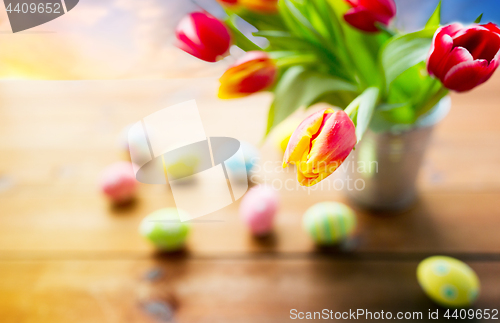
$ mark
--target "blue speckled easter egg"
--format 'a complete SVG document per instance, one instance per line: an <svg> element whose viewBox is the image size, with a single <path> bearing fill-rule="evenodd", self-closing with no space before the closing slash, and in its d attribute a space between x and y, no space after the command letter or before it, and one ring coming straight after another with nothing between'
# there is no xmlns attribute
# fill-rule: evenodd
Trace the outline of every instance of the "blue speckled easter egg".
<svg viewBox="0 0 500 323"><path fill-rule="evenodd" d="M420 285L426 294L435 302L446 307L466 307L472 305L478 296L480 287L479 279L473 270L466 264L454 258L443 256L433 256L422 261L417 268L417 278Z"/></svg>
<svg viewBox="0 0 500 323"><path fill-rule="evenodd" d="M237 177L238 180L242 180L246 181L248 176L251 176L260 158L260 153L256 147L246 142L240 142L244 158L244 166L242 163L243 162L236 158L232 158L226 161L225 164L233 173L233 175Z"/></svg>

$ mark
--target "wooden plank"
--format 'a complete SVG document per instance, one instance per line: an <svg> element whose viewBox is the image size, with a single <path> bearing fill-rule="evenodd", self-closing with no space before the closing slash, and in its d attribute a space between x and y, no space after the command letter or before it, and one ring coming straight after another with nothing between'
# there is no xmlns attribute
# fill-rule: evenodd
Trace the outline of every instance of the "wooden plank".
<svg viewBox="0 0 500 323"><path fill-rule="evenodd" d="M234 101L221 101L215 99L217 79L189 80L181 80L109 82L30 82L2 83L2 97L0 137L0 150L5 158L0 158L0 172L16 179L19 185L43 181L47 184L54 182L54 168L73 167L75 176L83 183L93 183L101 168L122 156L116 144L120 131L127 125L171 104L194 98L199 101L199 106L206 133L213 136L221 135L232 136L257 144L262 137L270 97L266 95L253 96L247 99ZM497 90L500 80L499 76L476 91L467 94L453 95L453 107L449 116L437 127L420 182L423 188L437 190L500 190L500 175L496 170L500 157L499 152L500 132L497 123L500 113L497 107ZM276 161L281 157L269 147L265 145L263 160Z"/></svg>
<svg viewBox="0 0 500 323"><path fill-rule="evenodd" d="M420 312L427 316L429 309L444 314L444 309L436 307L420 290L415 277L417 262L336 260L332 259L250 259L190 260L181 258L170 260L163 258L152 260L97 260L0 262L0 316L4 322L38 322L63 323L75 321L82 322L229 322L289 322L291 309L306 312L327 309L338 312L360 309L397 313L401 311ZM497 308L500 299L499 280L500 262L472 262L471 265L480 278L483 287L474 309Z"/></svg>
<svg viewBox="0 0 500 323"><path fill-rule="evenodd" d="M159 208L173 205L173 199L164 187L144 187L140 198L135 204L121 208L110 208L104 199L94 196L93 188L79 193L47 190L43 193L36 189L23 191L6 198L0 198L3 213L0 217L0 247L4 256L23 258L36 252L88 252L149 253L152 249L138 234L138 226L144 215ZM360 223L354 250L361 252L442 253L446 252L487 253L500 254L500 237L497 229L500 225L500 210L497 206L500 193L424 193L418 206L401 215L370 214L358 209ZM281 194L281 208L277 217L275 234L266 239L253 239L239 219L237 203L200 219L192 224L192 233L188 241L188 248L192 253L205 255L224 254L239 254L247 252L309 252L315 249L313 244L302 228L302 215L311 204L327 200L343 200L337 192L324 192Z"/></svg>
<svg viewBox="0 0 500 323"><path fill-rule="evenodd" d="M201 100L200 108L207 134L232 136L256 143L262 134L269 96L263 95L240 101L215 101L216 80L183 81L114 82L32 82L2 83L0 116L0 249L9 257L18 256L22 258L35 252L118 252L147 253L152 250L137 234L138 224L145 215L159 208L174 205L170 191L164 187L141 185L137 203L125 208L111 208L98 192L96 182L100 172L106 165L120 158L122 153L116 148L117 136L124 126L168 105L193 95ZM438 128L420 179L421 201L416 208L401 216L383 217L360 213L358 250L364 252L467 252L500 253L500 238L496 232L500 219L497 203L500 192L500 174L497 170L500 158L497 98L496 85L500 84L500 76L472 93L453 97L454 106L450 115ZM343 200L342 194L334 190L310 191L295 188L293 169L276 175L280 156L268 143L262 149L264 162L271 162L272 171L262 173L261 181L289 181L293 190L281 190L281 206L274 237L264 241L253 240L238 219L236 204L204 218L207 222L194 224L188 248L195 254L262 252L310 252L313 245L300 226L302 213L314 203L327 200Z"/></svg>

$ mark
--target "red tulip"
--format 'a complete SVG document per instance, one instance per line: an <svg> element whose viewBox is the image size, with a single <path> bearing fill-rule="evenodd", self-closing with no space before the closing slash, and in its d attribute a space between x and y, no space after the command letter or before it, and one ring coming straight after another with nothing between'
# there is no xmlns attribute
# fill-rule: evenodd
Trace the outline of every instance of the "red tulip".
<svg viewBox="0 0 500 323"><path fill-rule="evenodd" d="M353 7L345 13L344 16L345 21L356 28L366 32L375 32L379 31L376 25L377 22L387 26L395 15L396 13L396 6L393 0L345 0Z"/></svg>
<svg viewBox="0 0 500 323"><path fill-rule="evenodd" d="M491 23L484 25L476 25L465 28L461 24L455 23L438 29L435 34L427 62L427 67L429 74L438 78L446 88L459 92L467 91L483 83L488 80L499 65L500 41L500 31L498 27Z"/></svg>
<svg viewBox="0 0 500 323"><path fill-rule="evenodd" d="M354 124L346 113L342 110L336 111L332 109L327 109L317 112L311 115L302 122L291 136L283 161L284 168L291 164L295 164L297 168L297 178L300 184L304 186L311 186L316 184L332 174L344 161L348 156L357 142L356 137Z"/></svg>
<svg viewBox="0 0 500 323"><path fill-rule="evenodd" d="M230 6L238 4L238 0L216 0L219 2L223 5Z"/></svg>
<svg viewBox="0 0 500 323"><path fill-rule="evenodd" d="M220 21L207 13L195 12L183 18L176 29L176 34L178 41L176 45L177 47L194 56L205 61L212 62L216 62L218 59L227 54L231 45L231 36L227 27Z"/></svg>
<svg viewBox="0 0 500 323"><path fill-rule="evenodd" d="M264 90L273 85L277 75L277 67L274 62L267 53L260 51L251 51L248 52L223 74L220 80L221 85L219 91L219 98L228 99L242 97Z"/></svg>

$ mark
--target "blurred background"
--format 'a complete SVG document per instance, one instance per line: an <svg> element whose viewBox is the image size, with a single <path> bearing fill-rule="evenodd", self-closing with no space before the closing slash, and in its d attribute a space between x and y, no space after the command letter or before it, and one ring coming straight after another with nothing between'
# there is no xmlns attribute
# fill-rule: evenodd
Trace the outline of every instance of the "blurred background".
<svg viewBox="0 0 500 323"><path fill-rule="evenodd" d="M160 79L162 78L220 76L227 65L231 62L230 58L215 64L207 64L185 54L172 46L175 39L174 30L176 25L185 14L202 8L217 16L222 17L223 11L215 0L180 1L174 0L144 0L139 4L132 0L82 0L78 5L78 10L72 10L60 18L29 30L20 33L12 34L5 10L0 11L0 34L3 44L0 58L3 66L0 75L2 79ZM442 10L444 23L455 21L470 23L484 12L483 21L499 22L500 18L499 2L493 0L444 0ZM423 26L439 0L397 0L398 12L397 27L407 30L413 30Z"/></svg>
<svg viewBox="0 0 500 323"><path fill-rule="evenodd" d="M256 147L261 157L258 181L272 184L295 179L294 169L281 170L282 153L272 139L262 143L271 95L260 94L236 101L221 101L216 98L219 77L235 57L209 65L173 47L175 26L186 13L202 8L219 17L224 13L214 0L81 0L77 7L57 20L12 35L5 11L0 8L0 322L289 322L289 310L320 311L325 308L343 312L360 308L389 311L412 311L445 310L432 303L421 290L415 278L416 265L428 255L447 254L464 260L477 272L483 287L475 309L498 308L500 297L500 217L499 128L498 89L500 81L498 74L474 92L452 97L452 111L436 131L418 180L420 197L416 206L402 215L373 214L354 207L359 221L357 236L350 245L326 250L316 247L302 227L302 215L312 204L325 201L347 202L341 191L330 189L278 189L280 206L273 234L261 239L254 238L238 216L239 202L194 222L184 250L173 254L160 253L139 235L138 228L145 216L158 209L175 205L168 186L139 184L137 198L131 203L116 207L99 192L98 179L103 168L117 161L127 159L123 146L123 132L127 126L167 106L196 98L207 136L231 136ZM458 21L470 23L484 12L483 21L500 22L500 3L496 0L443 0L443 23ZM424 25L438 0L398 0L397 27L413 31Z"/></svg>

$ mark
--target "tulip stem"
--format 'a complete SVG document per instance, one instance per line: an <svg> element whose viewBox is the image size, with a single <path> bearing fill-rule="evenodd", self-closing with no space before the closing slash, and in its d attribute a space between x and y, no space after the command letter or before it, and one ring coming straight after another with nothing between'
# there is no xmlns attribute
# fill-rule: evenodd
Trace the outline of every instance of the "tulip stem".
<svg viewBox="0 0 500 323"><path fill-rule="evenodd" d="M298 55L294 56L282 57L278 59L276 59L276 65L280 68L281 68L293 65L310 64L315 63L317 60L316 56L311 54L306 54L304 55Z"/></svg>
<svg viewBox="0 0 500 323"><path fill-rule="evenodd" d="M262 48L257 45L253 42L238 29L233 20L235 18L232 16L230 16L224 20L226 25L230 30L232 35L235 42L235 45L242 49L242 50L247 51L262 50Z"/></svg>
<svg viewBox="0 0 500 323"><path fill-rule="evenodd" d="M358 97L352 101L345 109L344 111L348 116L352 117L359 107L360 103L360 97Z"/></svg>
<svg viewBox="0 0 500 323"><path fill-rule="evenodd" d="M428 112L440 102L449 92L449 90L445 87L441 85L441 86L437 92L428 100L417 110L417 117L419 117L423 115Z"/></svg>
<svg viewBox="0 0 500 323"><path fill-rule="evenodd" d="M396 32L392 31L394 30L391 30L386 26L378 22L375 23L375 24L377 28L381 31L385 33L390 37L392 37L396 35Z"/></svg>

